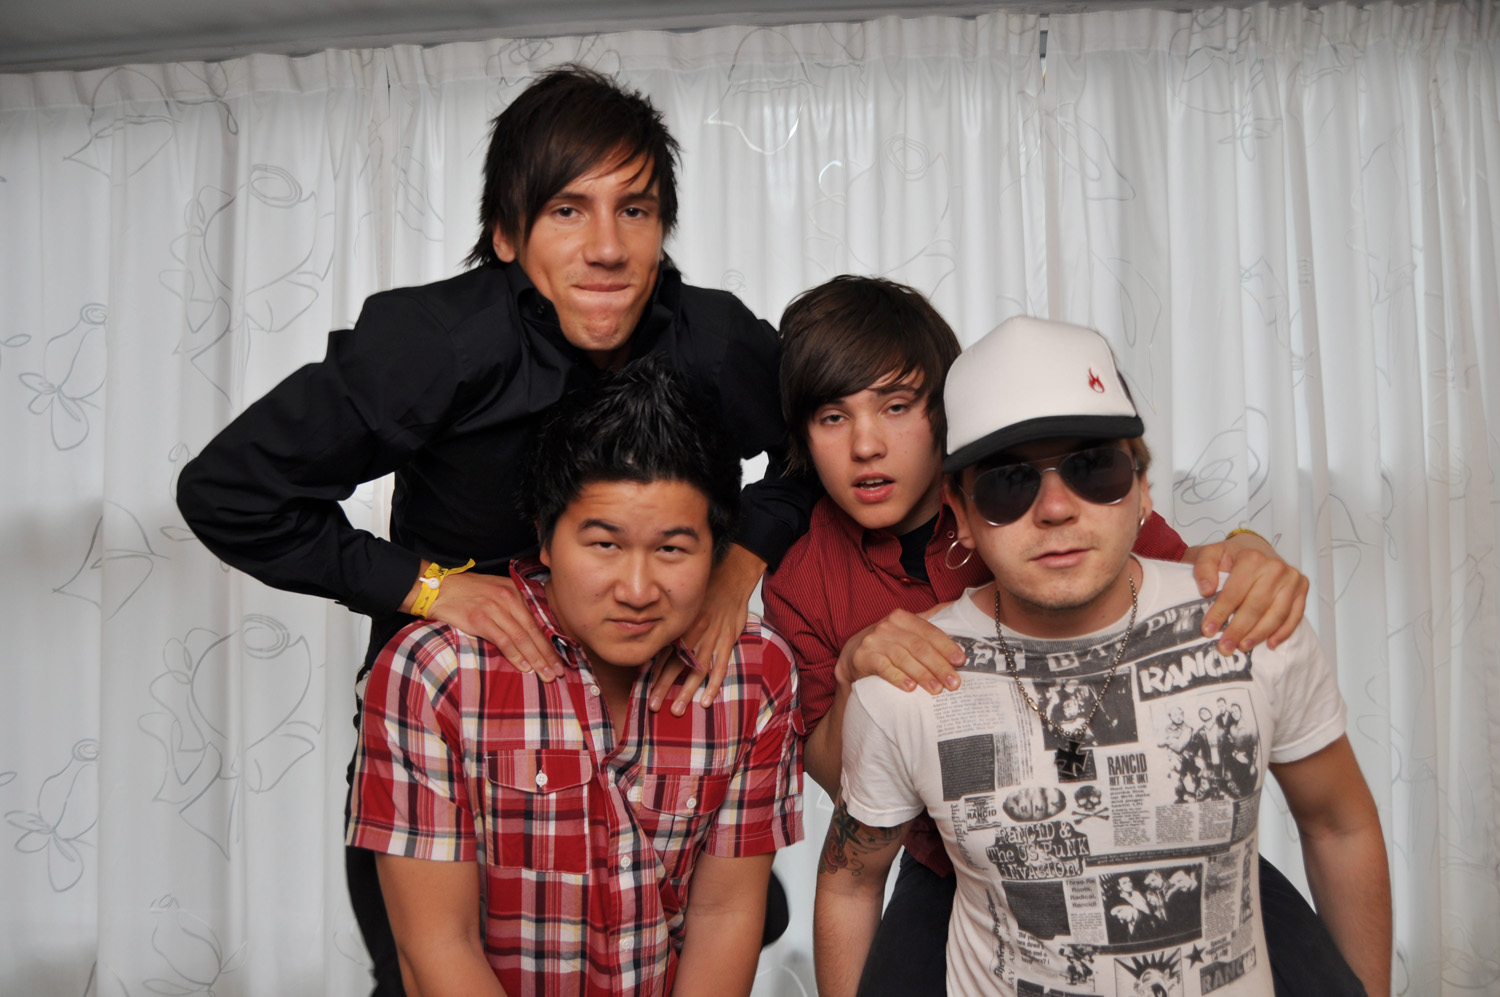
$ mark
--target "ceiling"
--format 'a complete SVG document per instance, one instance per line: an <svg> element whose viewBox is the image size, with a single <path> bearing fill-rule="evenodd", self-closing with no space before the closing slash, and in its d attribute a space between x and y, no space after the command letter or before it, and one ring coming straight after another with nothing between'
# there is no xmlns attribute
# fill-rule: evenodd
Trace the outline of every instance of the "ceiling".
<svg viewBox="0 0 1500 997"><path fill-rule="evenodd" d="M573 0L0 0L0 72L23 72L186 60L220 60L255 52L302 54L335 47L373 47L403 42L423 44L472 39L587 33L629 29L687 29L721 25L860 20L887 15L944 14L971 15L1000 7L1037 11L1078 9L1089 4L1053 2L913 2L909 0L813 0L812 7L804 0Z"/></svg>

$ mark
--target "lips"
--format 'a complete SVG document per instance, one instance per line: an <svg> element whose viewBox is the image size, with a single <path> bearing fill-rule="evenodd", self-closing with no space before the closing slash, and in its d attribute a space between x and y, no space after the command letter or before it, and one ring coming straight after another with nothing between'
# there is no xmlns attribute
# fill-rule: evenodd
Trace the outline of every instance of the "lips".
<svg viewBox="0 0 1500 997"><path fill-rule="evenodd" d="M574 285L581 291L595 293L615 293L628 290L633 286L628 282L587 282Z"/></svg>
<svg viewBox="0 0 1500 997"><path fill-rule="evenodd" d="M609 622L627 634L632 635L638 635L645 634L651 631L659 621L658 618L631 619L627 618L613 618Z"/></svg>
<svg viewBox="0 0 1500 997"><path fill-rule="evenodd" d="M894 480L880 475L867 475L858 479L853 483L852 492L856 499L864 503L877 503L888 499L894 491L896 484Z"/></svg>
<svg viewBox="0 0 1500 997"><path fill-rule="evenodd" d="M1069 550L1053 551L1040 554L1033 558L1033 562L1050 569L1063 569L1075 567L1083 563L1088 553L1087 549L1071 549Z"/></svg>

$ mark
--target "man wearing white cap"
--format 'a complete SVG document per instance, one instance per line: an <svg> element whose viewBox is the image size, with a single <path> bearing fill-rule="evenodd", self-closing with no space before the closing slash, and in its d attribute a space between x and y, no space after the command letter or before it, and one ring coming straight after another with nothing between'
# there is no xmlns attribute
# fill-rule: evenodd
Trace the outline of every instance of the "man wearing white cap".
<svg viewBox="0 0 1500 997"><path fill-rule="evenodd" d="M1391 949L1389 876L1378 814L1345 735L1345 712L1332 669L1305 622L1281 646L1222 656L1199 626L1207 606L1188 567L1136 560L1129 550L1150 507L1143 425L1104 339L1090 329L1017 317L962 353L946 379L947 487L963 544L978 554L995 578L932 617L969 657L960 689L935 696L907 696L877 678L855 682L844 721L842 788L820 862L815 930L818 983L824 997L852 993L879 918L884 876L910 821L926 811L937 823L959 878L948 943L948 992L955 994L1272 994L1256 877L1258 805L1267 768L1276 776L1298 825L1314 900L1334 941L1368 994L1388 993ZM1185 794L1177 774L1194 761L1177 753L1167 732L1177 717L1237 714L1234 737L1217 745L1247 777L1230 779L1209 764ZM1047 709L1066 695L1079 710Z"/></svg>

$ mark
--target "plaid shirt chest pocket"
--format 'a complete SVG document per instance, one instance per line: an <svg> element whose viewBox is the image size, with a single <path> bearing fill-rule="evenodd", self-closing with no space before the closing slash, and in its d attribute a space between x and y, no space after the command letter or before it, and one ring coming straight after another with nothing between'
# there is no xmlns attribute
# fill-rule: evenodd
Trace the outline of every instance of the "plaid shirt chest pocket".
<svg viewBox="0 0 1500 997"><path fill-rule="evenodd" d="M725 801L731 780L730 774L717 775L698 772L648 772L642 774L639 818L647 834L653 841L659 854L669 861L668 875L679 880L688 873L699 849L698 845L707 828Z"/></svg>
<svg viewBox="0 0 1500 997"><path fill-rule="evenodd" d="M486 799L480 815L490 853L496 865L581 875L589 871L588 795L595 768L587 750L565 749L518 749L493 751L484 755Z"/></svg>

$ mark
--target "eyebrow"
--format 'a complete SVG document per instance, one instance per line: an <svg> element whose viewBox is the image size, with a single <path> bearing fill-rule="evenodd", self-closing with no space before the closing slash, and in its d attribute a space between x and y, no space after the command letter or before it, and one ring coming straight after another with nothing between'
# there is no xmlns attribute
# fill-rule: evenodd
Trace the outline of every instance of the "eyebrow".
<svg viewBox="0 0 1500 997"><path fill-rule="evenodd" d="M618 536L626 532L625 527L612 522L596 518L583 521L579 527L579 533L592 528L602 530L613 536ZM676 537L685 537L695 540L701 539L700 535L696 528L688 525L678 525L665 528L657 532L657 539L668 539Z"/></svg>
<svg viewBox="0 0 1500 997"><path fill-rule="evenodd" d="M879 396L887 396L907 391L917 394L922 394L925 390L923 386L910 380L904 379L899 381L879 386L871 385L828 400L820 405L834 405L845 401L851 396L865 390L874 390Z"/></svg>
<svg viewBox="0 0 1500 997"><path fill-rule="evenodd" d="M646 190L627 192L622 196L621 200L632 203L647 202L654 204L660 204L660 196L654 187L648 187ZM582 191L569 187L565 187L548 199L548 203L559 201L573 201L588 200L590 196Z"/></svg>

